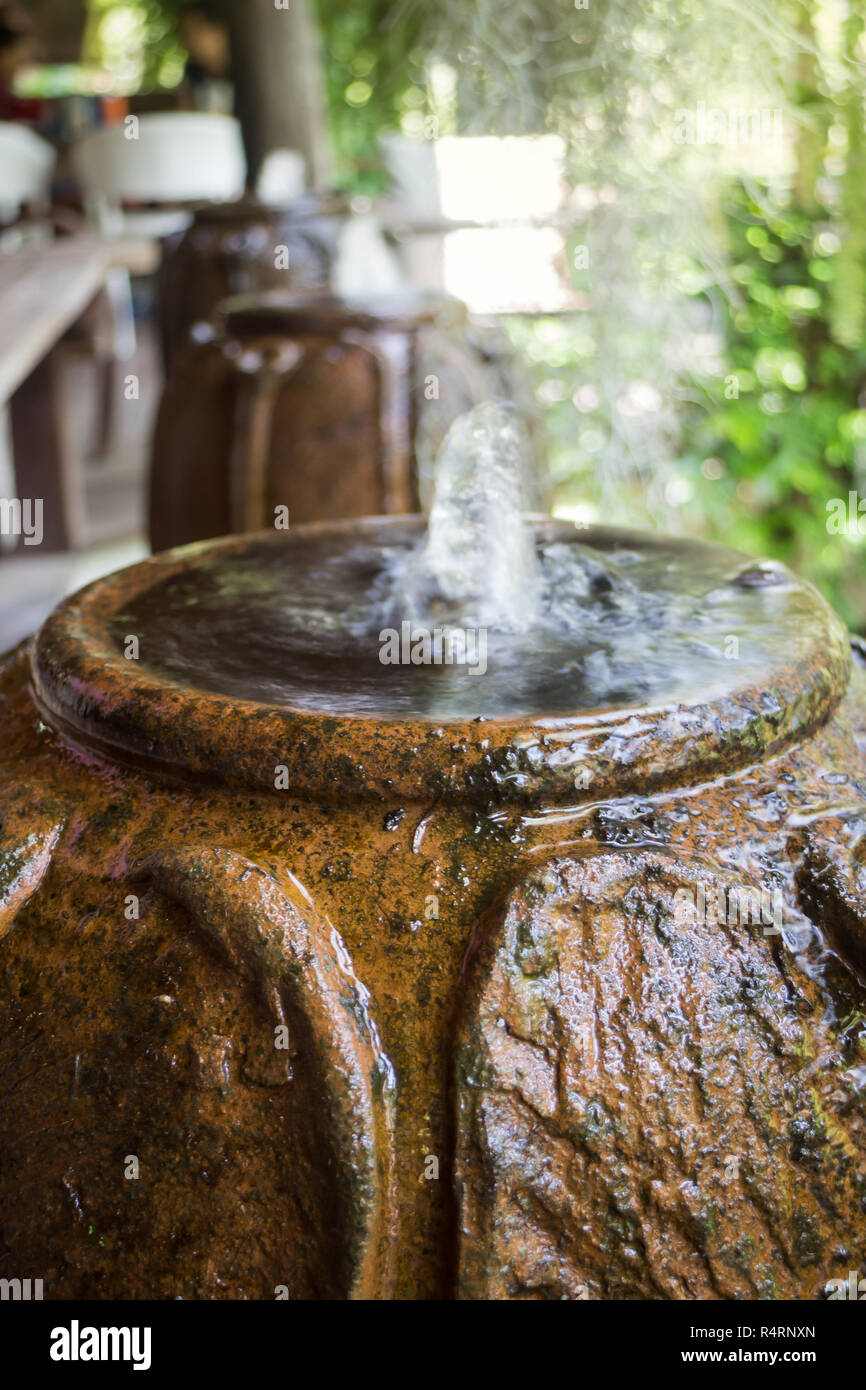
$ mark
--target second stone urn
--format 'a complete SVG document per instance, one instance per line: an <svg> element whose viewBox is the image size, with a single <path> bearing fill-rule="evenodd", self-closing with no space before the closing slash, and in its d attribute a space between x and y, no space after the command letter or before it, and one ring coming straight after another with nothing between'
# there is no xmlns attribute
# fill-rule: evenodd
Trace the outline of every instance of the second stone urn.
<svg viewBox="0 0 866 1390"><path fill-rule="evenodd" d="M197 209L189 227L164 241L158 285L159 313L164 364L169 372L187 345L195 326L210 323L220 302L230 296L273 289L290 293L331 291L343 233L352 215L349 201L337 193L307 193L287 207L272 207L251 198L225 203L212 203Z"/></svg>
<svg viewBox="0 0 866 1390"><path fill-rule="evenodd" d="M0 663L0 1252L5 1276L43 1278L46 1298L823 1299L829 1282L863 1268L866 1045L866 674L862 657L818 594L783 570L715 547L535 520L532 539L561 604L581 597L583 622L570 660L557 621L534 638L493 637L473 669L442 660L414 623L391 632L406 661L382 662L394 576L424 539L423 521L394 518L230 539L160 556L98 582L62 604L36 637Z"/></svg>
<svg viewBox="0 0 866 1390"><path fill-rule="evenodd" d="M225 534L291 524L414 511L428 498L434 457L453 419L502 388L498 371L467 338L465 306L451 296L410 292L356 299L271 293L230 299L221 306L213 334L188 347L169 376L156 422L150 477L149 530L154 550Z"/></svg>

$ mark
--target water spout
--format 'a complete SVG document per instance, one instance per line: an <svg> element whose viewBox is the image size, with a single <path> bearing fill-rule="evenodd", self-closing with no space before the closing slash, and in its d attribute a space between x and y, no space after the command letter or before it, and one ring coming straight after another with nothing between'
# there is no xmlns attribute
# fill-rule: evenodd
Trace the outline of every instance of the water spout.
<svg viewBox="0 0 866 1390"><path fill-rule="evenodd" d="M426 543L408 562L403 582L411 619L427 622L431 617L447 624L515 632L527 630L536 618L539 595L539 571L533 536L523 520L529 440L516 408L491 400L458 417L449 431L437 459L434 492Z"/></svg>

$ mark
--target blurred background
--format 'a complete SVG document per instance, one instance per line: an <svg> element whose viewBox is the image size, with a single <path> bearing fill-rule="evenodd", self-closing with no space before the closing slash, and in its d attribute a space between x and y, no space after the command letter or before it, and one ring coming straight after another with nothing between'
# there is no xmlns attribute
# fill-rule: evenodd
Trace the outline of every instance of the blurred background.
<svg viewBox="0 0 866 1390"><path fill-rule="evenodd" d="M100 353L98 323L64 325L66 423L78 458L82 513L75 538L46 554L13 536L0 537L0 647L26 634L65 588L145 552L146 477L153 421L163 384L157 285L163 244L203 195L110 195L82 152L95 134L165 111L238 117L247 187L268 203L328 188L344 194L353 217L369 223L400 284L462 298L477 322L506 336L530 402L555 512L575 520L694 533L780 559L817 584L856 632L866 625L866 517L858 513L866 472L866 0L442 0L219 0L200 6L165 0L34 0L0 7L0 129L22 127L51 146L53 162L41 209L7 190L0 137L0 259L39 255L37 225L54 240L114 242L106 293L109 347ZM14 419L1 497L14 495ZM0 268L0 325L5 333L3 293L20 275Z"/></svg>

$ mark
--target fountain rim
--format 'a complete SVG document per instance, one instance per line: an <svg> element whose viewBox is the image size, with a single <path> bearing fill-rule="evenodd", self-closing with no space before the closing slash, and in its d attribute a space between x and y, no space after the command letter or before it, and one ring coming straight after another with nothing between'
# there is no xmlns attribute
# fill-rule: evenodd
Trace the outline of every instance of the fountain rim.
<svg viewBox="0 0 866 1390"><path fill-rule="evenodd" d="M236 554L268 545L285 546L319 537L378 534L427 526L423 516L390 516L302 524L287 532L268 531L199 542L169 550L97 580L61 602L38 631L30 648L31 689L39 713L66 741L103 759L170 779L215 781L275 794L275 768L287 767L289 792L321 800L512 802L580 804L694 784L737 772L813 734L832 714L847 689L853 663L847 631L824 599L805 581L794 578L800 590L815 596L816 631L808 663L801 658L774 666L772 689L746 686L692 705L664 704L512 716L444 719L327 713L244 700L175 683L124 658L108 631L116 612L147 589L215 553ZM603 527L580 527L538 515L526 518L547 538L605 537L625 543L694 546L737 555L727 547L654 533ZM589 773L585 790L575 787L575 766Z"/></svg>
<svg viewBox="0 0 866 1390"><path fill-rule="evenodd" d="M466 305L456 297L441 292L410 289L377 295L340 295L327 290L309 293L280 290L265 290L229 296L220 302L215 312L215 322L218 332L225 337L259 337L277 333L285 335L330 336L337 327L342 332L412 331L433 326L459 327L467 321Z"/></svg>
<svg viewBox="0 0 866 1390"><path fill-rule="evenodd" d="M253 224L266 221L307 222L320 218L352 216L351 199L337 190L317 191L313 190L300 195L289 203L271 203L249 196L217 202L210 201L196 204L192 210L192 220L187 230L205 227L229 227L233 224Z"/></svg>

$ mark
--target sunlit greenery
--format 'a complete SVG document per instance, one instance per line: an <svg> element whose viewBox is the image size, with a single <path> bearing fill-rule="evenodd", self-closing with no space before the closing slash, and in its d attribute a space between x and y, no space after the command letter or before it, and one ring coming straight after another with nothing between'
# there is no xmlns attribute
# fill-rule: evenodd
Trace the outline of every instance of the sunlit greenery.
<svg viewBox="0 0 866 1390"><path fill-rule="evenodd" d="M427 105L429 48L413 42L426 30L425 12L396 7L391 0L370 0L358 5L348 5L342 0L317 0L316 7L325 42L327 87L337 161L338 181L358 192L378 192L385 187L384 169L378 146L378 134L385 129L400 129L406 113Z"/></svg>
<svg viewBox="0 0 866 1390"><path fill-rule="evenodd" d="M690 449L681 461L682 475L694 481L693 521L751 551L768 549L817 581L854 626L866 628L866 537L853 528L846 534L827 533L828 500L866 492L866 341L858 332L855 342L840 341L849 327L834 312L841 283L850 272L842 239L825 217L811 218L793 207L754 202L742 189L732 189L728 203L729 244L737 298L727 303L725 324L727 392L714 383L705 392L705 412L688 412L684 433Z"/></svg>
<svg viewBox="0 0 866 1390"><path fill-rule="evenodd" d="M124 93L178 85L183 73L184 54L176 35L176 5L169 0L88 0L89 13L84 43L84 58L99 67L115 92Z"/></svg>
<svg viewBox="0 0 866 1390"><path fill-rule="evenodd" d="M652 521L677 529L700 532L755 553L767 552L785 560L818 583L854 627L866 627L866 537L852 527L842 534L827 533L828 501L855 493L866 499L866 341L850 349L833 340L832 309L840 275L846 273L841 239L825 219L813 220L794 209L754 200L741 184L733 184L725 197L725 214L733 293L721 299L720 354L712 372L692 374L678 406L682 450L626 472L612 497L599 472L598 459L607 443L594 364L597 348L592 315L513 323L511 331L531 361L545 415L559 499L579 518L641 524ZM689 276L684 273L680 291L687 300ZM691 290L692 299L704 298L707 290Z"/></svg>
<svg viewBox="0 0 866 1390"><path fill-rule="evenodd" d="M178 40L176 17L178 6L175 0L89 0L80 62L36 66L23 71L16 80L16 87L22 95L52 97L74 94L114 95L123 96L145 91L174 88L182 79L185 55Z"/></svg>

